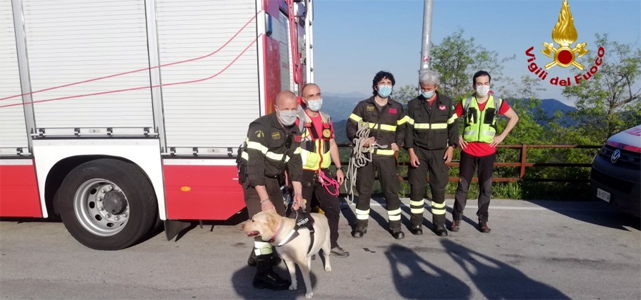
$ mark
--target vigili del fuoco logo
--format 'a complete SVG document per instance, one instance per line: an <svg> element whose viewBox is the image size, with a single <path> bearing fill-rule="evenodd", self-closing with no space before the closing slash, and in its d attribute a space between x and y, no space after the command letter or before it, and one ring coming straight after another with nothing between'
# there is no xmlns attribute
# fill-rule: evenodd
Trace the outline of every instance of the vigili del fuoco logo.
<svg viewBox="0 0 641 300"><path fill-rule="evenodd" d="M590 50L586 49L587 43L577 43L573 48L572 45L578 40L578 35L570 9L568 1L564 0L560 11L558 20L552 31L552 40L561 46L557 48L554 43L543 42L544 49L540 52L554 60L544 65L544 69L536 64L536 58L533 52L535 48L531 47L525 52L528 57L528 69L542 80L546 80L548 76L548 70L555 66L565 68L574 67L582 71L586 68L576 60L585 55ZM598 71L598 67L602 64L605 51L603 47L599 47L596 58L593 65L587 71L579 73L572 78L568 77L567 78L551 77L549 81L551 85L569 86L580 83L583 80L588 80Z"/></svg>

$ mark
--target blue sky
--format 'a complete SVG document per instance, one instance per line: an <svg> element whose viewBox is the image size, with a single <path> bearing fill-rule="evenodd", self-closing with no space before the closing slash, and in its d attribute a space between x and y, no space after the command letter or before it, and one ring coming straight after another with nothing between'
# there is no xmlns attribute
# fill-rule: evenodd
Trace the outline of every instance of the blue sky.
<svg viewBox="0 0 641 300"><path fill-rule="evenodd" d="M417 82L422 38L423 0L315 0L314 38L316 83L327 93L371 92L371 80L378 70L387 70L394 74L398 87ZM525 50L534 45L537 65L541 66L552 60L541 53L542 42L552 42L551 33L557 21L563 0L434 0L432 23L432 44L438 44L447 36L463 28L465 38L474 37L477 44L499 53L500 58L516 55L516 59L504 64L504 73L519 82L522 75L530 74ZM578 42L586 42L589 50L595 53L599 47L595 43L595 33L608 33L611 40L629 44L636 48L641 48L641 0L568 0L578 34ZM561 96L561 88L553 86L549 83L550 78L557 76L564 77L571 76L570 68L553 67L548 72L548 78L540 85L547 89L538 95L542 98L556 98L571 106L574 102ZM589 69L594 62L582 61L581 62Z"/></svg>

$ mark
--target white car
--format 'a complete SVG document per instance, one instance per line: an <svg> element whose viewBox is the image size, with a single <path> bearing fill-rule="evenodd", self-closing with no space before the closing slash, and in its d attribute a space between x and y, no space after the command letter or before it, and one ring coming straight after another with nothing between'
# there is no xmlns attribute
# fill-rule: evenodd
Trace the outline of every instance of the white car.
<svg viewBox="0 0 641 300"><path fill-rule="evenodd" d="M616 134L612 136L608 139L595 159L592 165L590 184L591 188L591 194L602 200L612 204L626 213L639 217L641 217L641 124Z"/></svg>

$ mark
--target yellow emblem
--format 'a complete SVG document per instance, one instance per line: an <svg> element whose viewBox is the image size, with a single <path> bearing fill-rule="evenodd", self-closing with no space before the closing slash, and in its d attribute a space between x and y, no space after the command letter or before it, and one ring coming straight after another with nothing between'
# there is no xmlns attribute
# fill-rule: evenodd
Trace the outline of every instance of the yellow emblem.
<svg viewBox="0 0 641 300"><path fill-rule="evenodd" d="M574 48L570 48L570 45L576 41L578 37L577 29L576 30L567 0L564 0L559 16L558 20L552 32L552 39L561 46L557 49L553 43L543 42L545 49L540 51L547 56L555 60L545 65L545 68L548 69L556 65L566 68L572 65L581 70L585 69L583 65L576 61L576 59L584 55L589 51L585 48L588 43L578 43Z"/></svg>
<svg viewBox="0 0 641 300"><path fill-rule="evenodd" d="M330 137L331 133L330 129L324 129L323 132L323 136L324 138L328 138Z"/></svg>
<svg viewBox="0 0 641 300"><path fill-rule="evenodd" d="M277 140L281 138L280 133L278 132L273 132L271 136L273 140Z"/></svg>
<svg viewBox="0 0 641 300"><path fill-rule="evenodd" d="M374 111L374 106L368 105L366 108L367 111L369 112Z"/></svg>
<svg viewBox="0 0 641 300"><path fill-rule="evenodd" d="M255 134L257 138L261 138L265 135L264 134L261 130L257 130L256 132L255 130Z"/></svg>

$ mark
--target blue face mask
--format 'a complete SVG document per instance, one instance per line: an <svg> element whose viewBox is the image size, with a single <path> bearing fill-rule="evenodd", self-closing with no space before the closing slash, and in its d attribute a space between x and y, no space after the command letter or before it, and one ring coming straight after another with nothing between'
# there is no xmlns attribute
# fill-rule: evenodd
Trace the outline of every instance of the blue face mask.
<svg viewBox="0 0 641 300"><path fill-rule="evenodd" d="M392 86L388 85L378 85L378 93L380 97L385 98L386 98L391 94L392 90Z"/></svg>
<svg viewBox="0 0 641 300"><path fill-rule="evenodd" d="M308 100L307 103L307 108L311 110L312 111L318 112L321 109L323 101L322 99L318 99L314 100Z"/></svg>
<svg viewBox="0 0 641 300"><path fill-rule="evenodd" d="M430 91L424 92L426 91L421 91L421 94L424 98L429 99L434 95L434 91Z"/></svg>

